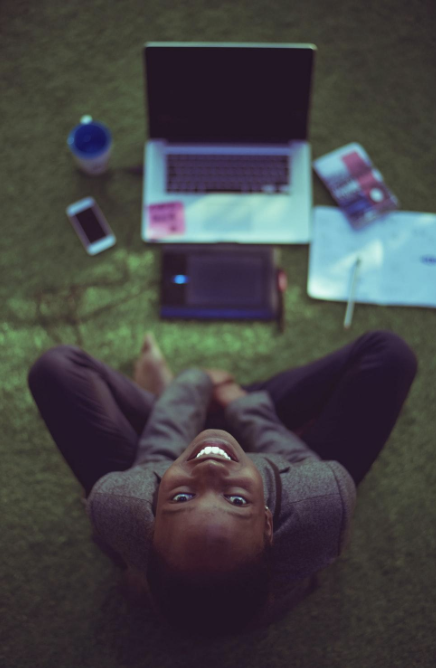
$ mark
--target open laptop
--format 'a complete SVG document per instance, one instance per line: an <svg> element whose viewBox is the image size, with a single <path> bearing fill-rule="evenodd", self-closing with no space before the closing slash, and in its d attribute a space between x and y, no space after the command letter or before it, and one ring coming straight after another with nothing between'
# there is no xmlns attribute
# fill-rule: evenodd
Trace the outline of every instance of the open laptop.
<svg viewBox="0 0 436 668"><path fill-rule="evenodd" d="M311 240L312 194L311 155L308 133L312 82L316 47L311 44L162 43L144 44L148 138L145 144L141 238L148 242L186 243L305 244Z"/></svg>

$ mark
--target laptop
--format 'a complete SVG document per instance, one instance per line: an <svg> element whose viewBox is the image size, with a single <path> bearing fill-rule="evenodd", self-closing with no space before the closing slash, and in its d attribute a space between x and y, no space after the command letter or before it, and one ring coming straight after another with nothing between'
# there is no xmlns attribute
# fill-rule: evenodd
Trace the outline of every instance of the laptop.
<svg viewBox="0 0 436 668"><path fill-rule="evenodd" d="M312 197L311 153L308 134L312 84L316 46L308 44L182 43L151 42L144 45L148 139L145 144L141 236L144 242L180 243L307 244L311 239Z"/></svg>

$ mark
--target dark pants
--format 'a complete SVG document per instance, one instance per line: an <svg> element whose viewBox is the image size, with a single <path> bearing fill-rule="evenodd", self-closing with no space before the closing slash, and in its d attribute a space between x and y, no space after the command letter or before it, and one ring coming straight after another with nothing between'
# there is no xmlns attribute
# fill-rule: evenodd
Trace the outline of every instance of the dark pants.
<svg viewBox="0 0 436 668"><path fill-rule="evenodd" d="M308 364L281 372L268 380L242 386L248 391L267 390L282 422L325 460L338 460L349 472L357 485L361 482L386 442L395 424L417 371L416 355L401 338L392 332L382 330L368 332L340 349ZM33 365L28 376L29 387L48 430L72 471L88 495L95 482L107 472L130 469L134 461L139 440L155 400L154 395L136 385L133 381L74 346L60 345L45 352ZM218 427L216 416L207 420L203 428Z"/></svg>

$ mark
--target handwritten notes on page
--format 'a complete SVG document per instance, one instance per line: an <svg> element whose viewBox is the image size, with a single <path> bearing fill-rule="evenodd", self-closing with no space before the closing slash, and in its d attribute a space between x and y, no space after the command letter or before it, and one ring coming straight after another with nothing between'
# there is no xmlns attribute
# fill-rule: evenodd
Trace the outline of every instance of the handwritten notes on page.
<svg viewBox="0 0 436 668"><path fill-rule="evenodd" d="M357 257L362 258L355 294L355 302L385 305L401 305L436 307L436 214L400 211L390 212L362 230L353 230L344 214L336 207L319 206L314 208L312 240L310 248L308 280L308 296L318 299L338 301L347 301L351 274Z"/></svg>

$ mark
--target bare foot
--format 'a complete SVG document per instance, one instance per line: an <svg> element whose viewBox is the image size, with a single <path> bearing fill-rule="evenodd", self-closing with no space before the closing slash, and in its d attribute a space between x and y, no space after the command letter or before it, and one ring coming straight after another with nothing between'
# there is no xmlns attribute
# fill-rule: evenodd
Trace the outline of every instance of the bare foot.
<svg viewBox="0 0 436 668"><path fill-rule="evenodd" d="M133 380L141 387L149 391L158 396L161 394L172 381L174 377L152 333L147 333L142 346L140 356L134 366Z"/></svg>

